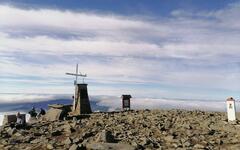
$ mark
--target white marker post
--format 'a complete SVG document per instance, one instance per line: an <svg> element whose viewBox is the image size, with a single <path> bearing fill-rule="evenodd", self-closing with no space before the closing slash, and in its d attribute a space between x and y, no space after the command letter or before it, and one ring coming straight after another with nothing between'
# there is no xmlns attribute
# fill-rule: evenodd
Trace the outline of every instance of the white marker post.
<svg viewBox="0 0 240 150"><path fill-rule="evenodd" d="M228 121L235 121L236 119L236 115L235 100L231 97L226 100L227 105L227 109Z"/></svg>

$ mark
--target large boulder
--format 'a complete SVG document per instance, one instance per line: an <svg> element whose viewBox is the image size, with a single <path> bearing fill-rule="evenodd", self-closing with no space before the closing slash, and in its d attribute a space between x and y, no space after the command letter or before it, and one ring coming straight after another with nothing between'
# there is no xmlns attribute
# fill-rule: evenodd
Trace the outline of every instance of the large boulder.
<svg viewBox="0 0 240 150"><path fill-rule="evenodd" d="M64 110L60 109L52 108L50 108L47 112L45 116L44 115L44 120L50 121L61 120L64 118L65 114Z"/></svg>

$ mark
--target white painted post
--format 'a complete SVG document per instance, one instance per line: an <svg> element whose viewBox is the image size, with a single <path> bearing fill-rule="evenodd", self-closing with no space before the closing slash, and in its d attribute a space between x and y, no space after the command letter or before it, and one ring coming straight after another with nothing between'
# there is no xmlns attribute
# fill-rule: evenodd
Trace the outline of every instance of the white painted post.
<svg viewBox="0 0 240 150"><path fill-rule="evenodd" d="M231 97L226 100L227 106L227 111L228 121L235 121L236 119L236 115L235 100Z"/></svg>

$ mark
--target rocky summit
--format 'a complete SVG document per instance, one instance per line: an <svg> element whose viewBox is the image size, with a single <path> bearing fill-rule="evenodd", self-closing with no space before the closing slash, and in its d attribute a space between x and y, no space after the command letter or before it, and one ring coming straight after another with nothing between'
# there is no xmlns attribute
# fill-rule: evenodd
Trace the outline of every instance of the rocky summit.
<svg viewBox="0 0 240 150"><path fill-rule="evenodd" d="M102 149L100 150L115 149L129 150L140 149L222 149L240 149L240 122L227 122L226 113L216 112L190 111L180 110L136 110L134 111L99 113L94 113L81 119L72 118L68 120L47 122L42 121L29 124L23 129L15 129L7 125L0 127L0 149L13 150L38 150L57 149L61 150Z"/></svg>

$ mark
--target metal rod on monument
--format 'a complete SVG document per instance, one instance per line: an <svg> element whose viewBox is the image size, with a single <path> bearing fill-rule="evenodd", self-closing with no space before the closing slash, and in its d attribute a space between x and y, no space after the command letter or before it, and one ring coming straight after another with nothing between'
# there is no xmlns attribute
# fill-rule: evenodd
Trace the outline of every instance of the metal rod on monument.
<svg viewBox="0 0 240 150"><path fill-rule="evenodd" d="M76 74L79 74L78 73L78 64L76 64ZM78 76L76 75L76 81L75 79L76 83L74 84L78 84L77 83Z"/></svg>

